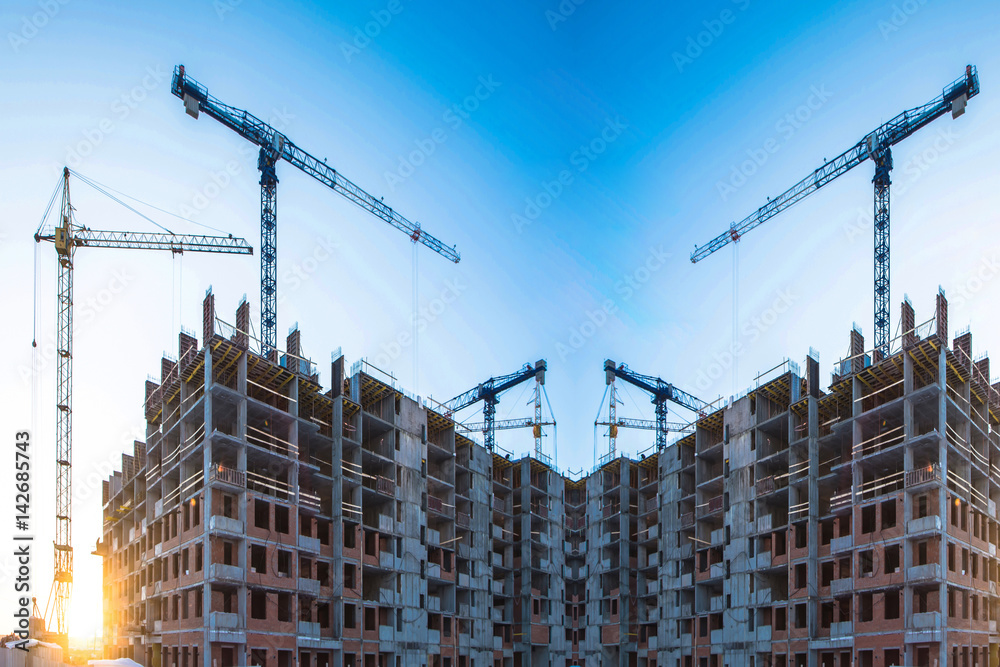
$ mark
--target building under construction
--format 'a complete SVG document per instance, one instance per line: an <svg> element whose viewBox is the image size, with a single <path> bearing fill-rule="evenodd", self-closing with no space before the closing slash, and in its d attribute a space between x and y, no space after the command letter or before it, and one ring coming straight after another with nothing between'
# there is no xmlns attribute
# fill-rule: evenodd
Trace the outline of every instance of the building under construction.
<svg viewBox="0 0 1000 667"><path fill-rule="evenodd" d="M1000 446L1000 391L989 383L989 359L973 359L969 332L949 342L946 299L941 293L933 317L919 325L909 303L902 304L901 333L886 356L867 352L860 332L850 332L850 355L836 365L824 390L816 353L801 367L786 362L742 396L699 416L687 433L662 450L637 459L617 456L582 478L567 477L544 460L499 456L463 435L451 418L408 395L364 362L347 371L339 353L331 361L331 388L323 389L293 330L284 352L262 357L249 349L247 303L240 304L233 327L216 319L213 296L206 297L203 340L181 333L177 361L163 359L160 381L146 385L147 436L104 487L105 657L131 657L149 667L401 667L510 667L582 665L641 667L976 666L998 665Z"/></svg>

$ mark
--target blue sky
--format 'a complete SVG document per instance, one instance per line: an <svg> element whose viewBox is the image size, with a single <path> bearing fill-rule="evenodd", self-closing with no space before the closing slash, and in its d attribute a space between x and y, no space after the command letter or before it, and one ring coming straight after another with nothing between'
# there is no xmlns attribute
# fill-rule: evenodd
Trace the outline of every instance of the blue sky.
<svg viewBox="0 0 1000 667"><path fill-rule="evenodd" d="M14 0L0 10L5 88L0 107L7 128L0 157L0 275L8 286L0 379L4 433L37 423L34 513L40 547L52 538L53 365L45 359L33 403L30 377L35 245L31 238L63 164L116 189L259 245L259 192L254 152L236 135L205 116L194 122L169 92L169 73L178 62L221 100L273 121L294 141L463 253L457 266L425 250L418 255L420 309L427 326L419 340L419 378L414 377L412 346L392 347L411 327L412 246L405 237L286 165L279 165L279 340L298 321L306 350L328 380L330 351L380 362L407 387L442 400L541 357L549 360L548 391L559 424L558 461L563 469L589 468L594 461L594 419L604 390L602 360L610 356L709 400L743 391L760 371L818 349L824 375L845 352L852 322L872 337L871 167L864 165L746 237L738 247L739 287L735 322L732 247L692 266L688 253L899 112L928 101L972 63L979 67L983 90L957 122L944 117L896 148L892 209L892 330L904 292L913 298L919 322L929 318L938 284L952 297L951 330L972 326L977 354L992 346L998 319L989 307L1000 291L993 262L1000 116L992 73L1000 70L996 41L1000 20L995 2L701 2L678 7L651 2L510 2L495 6L376 1L340 5L223 0L161 4ZM84 250L77 255L77 310L89 309L75 339L75 537L78 577L73 616L82 628L99 592L100 562L88 554L100 531L101 472L142 430L142 386L164 350L175 350L178 327L200 331L202 295L212 284L220 318L230 321L243 293L259 307L258 259ZM76 182L72 192L80 221L95 228L153 229ZM38 250L38 341L51 341L54 322L54 251L45 245ZM50 550L41 548L35 561L35 594L49 592ZM632 389L619 413L652 418L649 401ZM500 402L500 417L530 414L517 389ZM178 233L206 228L152 211L151 216ZM504 433L500 444L520 454L532 446L525 434ZM628 453L648 447L650 434L640 432L619 442ZM744 179L733 173L757 155Z"/></svg>

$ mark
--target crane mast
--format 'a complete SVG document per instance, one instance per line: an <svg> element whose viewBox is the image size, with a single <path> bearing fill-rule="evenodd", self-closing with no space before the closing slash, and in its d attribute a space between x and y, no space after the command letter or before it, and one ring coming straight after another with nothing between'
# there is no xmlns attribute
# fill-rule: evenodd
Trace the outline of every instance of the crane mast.
<svg viewBox="0 0 1000 667"><path fill-rule="evenodd" d="M664 443L666 434L670 432L686 432L691 428L691 424L680 422L665 422L661 423L656 420L624 417L617 417L617 405L622 402L618 399L618 390L615 383L615 375L610 375L607 384L610 391L607 421L595 421L595 426L608 426L609 449L608 454L609 460L615 458L617 450L617 439L619 430L623 428L637 430L664 431Z"/></svg>
<svg viewBox="0 0 1000 667"><path fill-rule="evenodd" d="M738 223L732 223L728 229L704 245L696 247L691 256L692 263L696 263L729 244L737 242L748 232L869 159L874 163L874 304L875 348L883 359L889 355L890 334L889 302L890 294L890 172L893 166L891 147L950 111L954 119L964 114L967 102L980 91L978 73L974 66L968 65L964 74L943 89L941 94L926 104L903 112L877 128L834 159L828 161L783 193L772 199Z"/></svg>
<svg viewBox="0 0 1000 667"><path fill-rule="evenodd" d="M69 640L67 616L73 583L72 511L72 402L73 332L73 276L76 249L80 247L168 250L174 253L191 252L210 252L234 254L252 254L252 249L243 238L123 232L119 231L96 231L74 225L69 183L70 169L64 168L62 176L62 194L58 224L48 233L35 233L35 243L45 241L54 243L58 258L57 277L56 452L56 534L54 542L53 580L45 612L46 628L53 629L64 643Z"/></svg>
<svg viewBox="0 0 1000 667"><path fill-rule="evenodd" d="M450 415L481 401L483 405L483 416L482 429L485 445L491 452L495 450L495 433L497 429L496 408L501 393L531 379L536 379L536 393L539 386L544 385L547 364L545 360L537 360L534 365L527 364L519 371L506 375L491 378L471 389L442 404ZM530 425L535 426L536 453L539 453L541 434L540 399L536 399L536 421ZM518 428L508 422L502 422L506 424L503 428Z"/></svg>
<svg viewBox="0 0 1000 667"><path fill-rule="evenodd" d="M276 165L282 159L356 205L408 235L412 242L421 244L457 264L461 256L453 246L449 247L433 236L423 231L419 223L410 221L339 173L335 169L301 149L275 128L247 111L223 103L208 93L207 88L188 76L183 65L177 65L173 74L171 92L183 100L186 112L196 120L202 111L259 147L258 164L261 192L261 328L262 352L265 356L276 347L277 293L277 184Z"/></svg>
<svg viewBox="0 0 1000 667"><path fill-rule="evenodd" d="M614 386L615 378L620 379L645 391L651 395L651 401L654 405L656 440L656 448L659 453L665 448L667 435L670 429L667 414L666 402L670 401L700 415L710 406L706 403L657 377L639 374L628 368L626 364L616 364L613 360L607 359L604 364L607 385L612 388L611 402L613 406L616 399ZM618 421L612 409L609 426L616 438ZM613 455L615 442L612 437L611 444Z"/></svg>

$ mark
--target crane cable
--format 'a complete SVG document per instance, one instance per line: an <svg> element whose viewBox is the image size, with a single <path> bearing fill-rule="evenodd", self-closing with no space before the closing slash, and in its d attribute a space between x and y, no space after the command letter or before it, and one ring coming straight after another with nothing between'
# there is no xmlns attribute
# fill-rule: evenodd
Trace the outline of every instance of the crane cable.
<svg viewBox="0 0 1000 667"><path fill-rule="evenodd" d="M40 301L41 285L40 243L36 241L33 256L33 299L31 370L31 432L33 437L37 437L36 433L39 421L41 402L39 398L40 388L39 377L40 373L37 337L39 318L38 306ZM57 181L35 233L40 234L53 209L54 203L63 185L61 176Z"/></svg>
<svg viewBox="0 0 1000 667"><path fill-rule="evenodd" d="M70 174L76 177L82 182L90 186L102 194L148 221L157 227L170 234L173 235L173 231L158 223L148 216L144 214L114 195L107 189L96 182L71 169Z"/></svg>
<svg viewBox="0 0 1000 667"><path fill-rule="evenodd" d="M419 289L418 284L418 247L415 239L412 243L412 276L411 280L412 288L412 320L411 324L412 328L413 348L412 353L413 357L412 361L413 365L413 391L419 395L419 348L418 341L419 337L418 316Z"/></svg>
<svg viewBox="0 0 1000 667"><path fill-rule="evenodd" d="M738 326L739 304L739 242L737 239L733 244L733 310L732 347L731 352L733 360L732 395L737 395L738 379L738 364L739 360L738 353Z"/></svg>

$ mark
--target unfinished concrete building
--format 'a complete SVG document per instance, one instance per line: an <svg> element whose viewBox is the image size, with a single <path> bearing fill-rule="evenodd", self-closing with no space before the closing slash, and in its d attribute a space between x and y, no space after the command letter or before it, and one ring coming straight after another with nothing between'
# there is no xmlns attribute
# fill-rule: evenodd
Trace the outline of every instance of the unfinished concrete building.
<svg viewBox="0 0 1000 667"><path fill-rule="evenodd" d="M138 443L105 487L105 638L108 657L128 656L155 667L489 666L596 665L635 667L829 667L898 665L984 667L997 664L1000 567L997 503L1000 498L1000 392L989 381L989 359L973 359L969 332L948 343L947 303L942 292L933 318L918 326L911 305L903 303L901 333L887 359L867 352L858 330L825 391L815 352L801 369L788 361L765 375L746 394L698 418L688 433L659 453L607 461L580 479L564 475L547 462L494 454L457 432L453 420L421 404L363 362L347 373L339 353L331 363L332 387L324 392L293 331L285 353L264 358L248 349L246 304L241 305L234 328L217 321L208 297L203 344L182 333L178 362L164 360L160 382L147 384L147 443Z"/></svg>
<svg viewBox="0 0 1000 667"><path fill-rule="evenodd" d="M988 360L971 358L971 335L966 333L947 346L947 302L941 292L933 319L917 327L909 303L903 303L902 334L888 359L866 353L860 332L851 332L851 355L836 366L829 390L820 389L818 358L811 353L804 376L791 364L720 411L698 420L695 431L662 456L664 555L660 664L705 667L739 664L775 667L910 665L984 666L997 664L998 568L997 560L1000 441L996 436L998 392L989 382Z"/></svg>
<svg viewBox="0 0 1000 667"><path fill-rule="evenodd" d="M301 355L298 330L289 334L286 352L261 356L248 350L248 305L240 304L234 328L216 319L212 294L206 296L203 347L191 334L181 333L178 361L164 359L160 383L146 383L147 441L105 485L105 529L99 550L105 557L105 648L108 657L129 657L152 667L226 667L233 664L278 667L397 667L404 665L467 667L492 663L493 639L489 608L490 454L455 431L454 423L420 405L362 363L345 378L343 356L332 359L332 388L322 391L313 364Z"/></svg>

